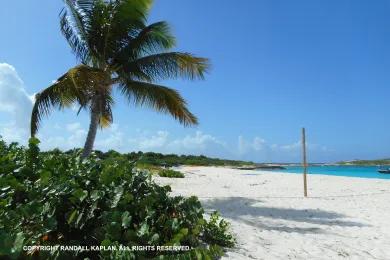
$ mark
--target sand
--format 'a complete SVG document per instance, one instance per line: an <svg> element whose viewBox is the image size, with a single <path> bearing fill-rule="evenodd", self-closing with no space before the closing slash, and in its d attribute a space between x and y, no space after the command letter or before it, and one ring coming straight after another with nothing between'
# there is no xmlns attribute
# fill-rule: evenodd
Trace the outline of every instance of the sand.
<svg viewBox="0 0 390 260"><path fill-rule="evenodd" d="M303 198L302 175L294 174L260 171L247 171L216 167L180 167L180 171L185 172L185 179L174 179L157 177L156 181L163 184L170 184L172 188L172 194L186 196L197 195L208 213L217 210L231 223L231 230L236 236L238 242L236 247L227 251L223 259L362 259L390 259L390 180L353 178L321 175L308 175L309 198Z"/></svg>

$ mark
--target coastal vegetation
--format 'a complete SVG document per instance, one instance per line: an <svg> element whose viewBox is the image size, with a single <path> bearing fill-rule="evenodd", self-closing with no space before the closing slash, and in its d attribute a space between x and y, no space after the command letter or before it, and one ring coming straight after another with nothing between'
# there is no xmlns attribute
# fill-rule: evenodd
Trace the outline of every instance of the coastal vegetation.
<svg viewBox="0 0 390 260"><path fill-rule="evenodd" d="M169 169L162 169L162 170L158 172L158 174L160 177L177 178L184 178L184 174L178 171L173 170Z"/></svg>
<svg viewBox="0 0 390 260"><path fill-rule="evenodd" d="M158 84L161 80L180 78L194 80L203 78L209 67L207 59L194 56L189 53L171 51L176 42L167 23L162 21L146 25L147 19L153 0L115 0L111 1L93 0L64 0L66 6L60 14L61 31L80 63L58 78L53 84L36 95L31 117L31 136L35 137L43 117L49 115L52 109L63 109L78 105L79 111L86 110L90 115L90 125L81 158L86 158L92 151L98 127L103 128L108 126L113 122L112 107L114 106L113 89L117 89L131 104L138 106L145 106L157 111L169 114L185 126L196 125L199 121L188 109L185 99L175 90Z"/></svg>
<svg viewBox="0 0 390 260"><path fill-rule="evenodd" d="M197 155L187 155L165 154L150 152L140 152L142 151L121 154L113 150L106 152L96 151L97 156L98 156L102 159L106 159L112 157L123 157L131 161L137 161L137 165L141 167L142 165L147 166L161 166L168 167L184 165L203 166L233 166L254 165L254 163L252 162L236 160L231 160L215 158L207 157L203 155L195 156Z"/></svg>
<svg viewBox="0 0 390 260"><path fill-rule="evenodd" d="M165 259L215 259L223 254L223 247L234 247L234 239L228 230L229 224L213 213L208 221L200 202L196 197L174 197L169 195L170 187L155 185L150 174L133 166L137 163L128 160L124 157L111 157L101 160L94 152L87 159L81 160L81 150L75 150L64 153L58 150L41 153L38 146L39 140L32 138L27 149L14 143L8 144L0 140L0 259L19 259L23 258L42 259L148 259L152 258ZM182 246L189 251L129 250L93 250L89 251L77 250L68 251L59 249L46 251L31 247L29 251L23 250L23 246L95 246L132 248L140 245L155 248L159 246Z"/></svg>
<svg viewBox="0 0 390 260"><path fill-rule="evenodd" d="M375 160L360 160L342 161L337 163L337 164L342 165L355 165L368 166L389 165L390 165L390 159L377 159Z"/></svg>
<svg viewBox="0 0 390 260"><path fill-rule="evenodd" d="M235 239L229 231L230 224L224 220L220 218L220 214L216 211L215 211L211 214L209 222L206 223L205 236L209 241L211 241L216 244L227 247L232 247L235 245L236 241Z"/></svg>

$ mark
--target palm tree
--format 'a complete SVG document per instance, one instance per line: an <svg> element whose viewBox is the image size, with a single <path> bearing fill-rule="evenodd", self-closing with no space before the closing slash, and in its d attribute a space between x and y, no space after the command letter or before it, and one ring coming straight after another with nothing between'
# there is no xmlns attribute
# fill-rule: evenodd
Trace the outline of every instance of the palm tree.
<svg viewBox="0 0 390 260"><path fill-rule="evenodd" d="M82 158L88 157L92 150L98 127L105 128L113 122L112 107L114 103L112 94L113 88L117 88L132 104L149 107L160 112L168 113L185 126L197 124L197 119L188 109L185 101L176 90L155 83L160 80L176 78L203 79L208 67L208 59L196 57L188 53L174 52L169 52L175 45L175 39L170 32L170 28L166 22L157 22L146 26L146 18L153 0L64 0L66 7L60 12L60 24L62 33L81 64L72 68L63 75L53 84L36 95L36 99L31 116L31 136L35 136L43 116L48 116L53 108L62 109L78 104L80 108L79 112L84 109L90 112L90 125L83 151Z"/></svg>

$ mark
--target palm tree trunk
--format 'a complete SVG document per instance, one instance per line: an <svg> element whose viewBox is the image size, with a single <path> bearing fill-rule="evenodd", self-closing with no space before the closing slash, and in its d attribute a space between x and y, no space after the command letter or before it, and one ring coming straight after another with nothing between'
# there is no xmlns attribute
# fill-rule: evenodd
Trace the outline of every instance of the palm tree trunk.
<svg viewBox="0 0 390 260"><path fill-rule="evenodd" d="M85 159L87 157L91 154L96 136L99 120L99 115L96 104L92 104L91 115L91 117L89 129L86 141L84 147L83 152L81 156L81 159Z"/></svg>

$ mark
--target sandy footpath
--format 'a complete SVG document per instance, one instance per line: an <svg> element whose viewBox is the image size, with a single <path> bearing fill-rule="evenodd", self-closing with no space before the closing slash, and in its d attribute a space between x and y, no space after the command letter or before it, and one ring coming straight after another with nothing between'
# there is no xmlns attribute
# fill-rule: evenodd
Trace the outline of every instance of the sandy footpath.
<svg viewBox="0 0 390 260"><path fill-rule="evenodd" d="M302 176L297 174L236 170L227 168L207 167L183 167L179 169L186 174L184 179L173 179L157 177L157 182L172 185L173 195L198 196L207 211L218 210L232 225L232 230L236 235L238 242L237 247L227 252L225 259L374 259L385 259L390 260L390 180L350 178L320 175L309 175L308 179L309 193L309 198L303 198Z"/></svg>

